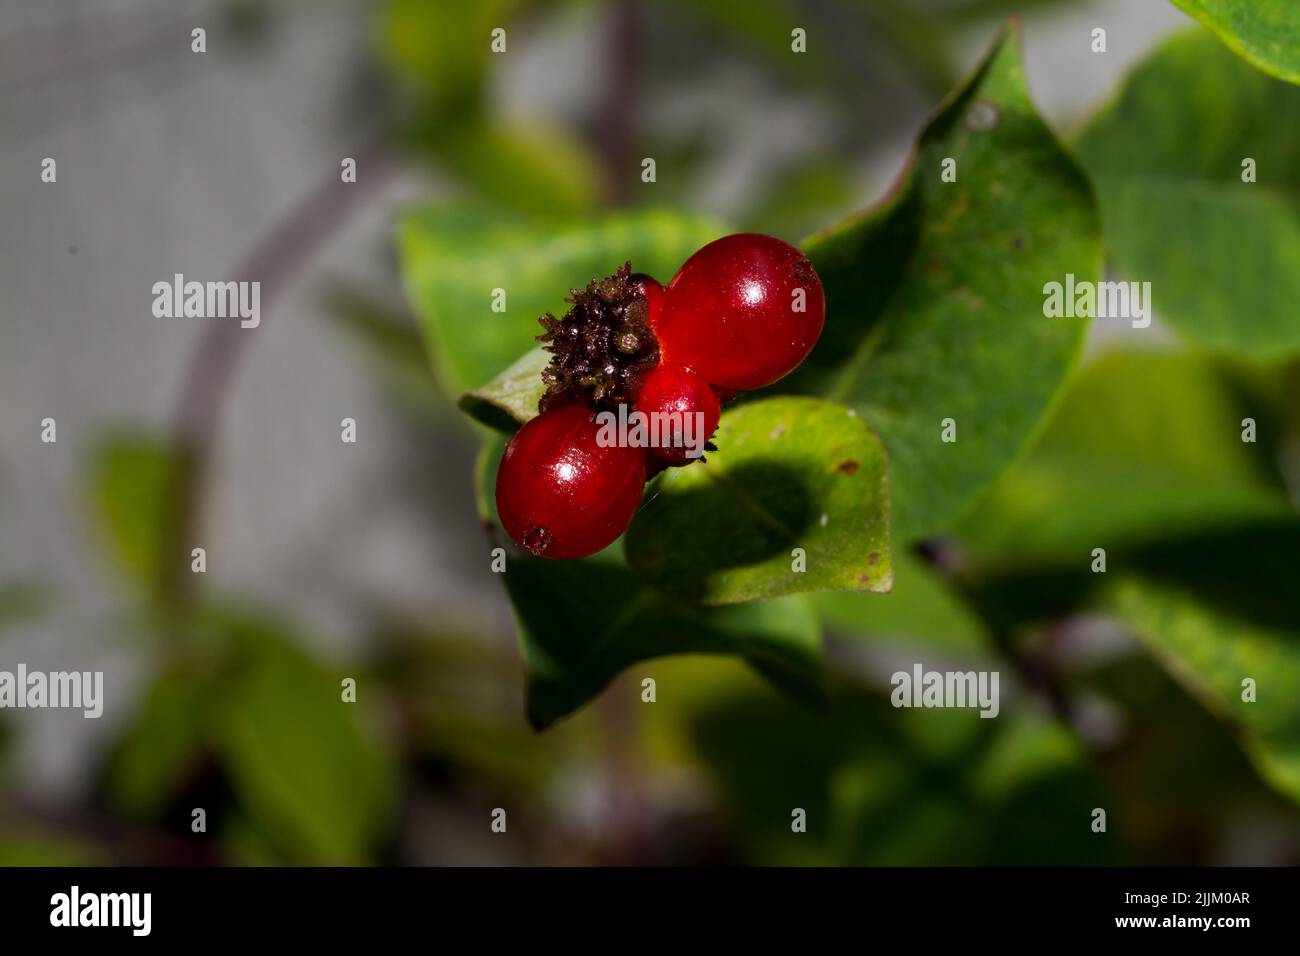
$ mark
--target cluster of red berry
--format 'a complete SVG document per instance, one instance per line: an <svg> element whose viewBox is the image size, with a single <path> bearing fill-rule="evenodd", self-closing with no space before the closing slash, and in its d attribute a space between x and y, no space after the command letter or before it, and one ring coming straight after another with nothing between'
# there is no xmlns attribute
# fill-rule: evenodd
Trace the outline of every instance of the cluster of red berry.
<svg viewBox="0 0 1300 956"><path fill-rule="evenodd" d="M814 347L823 327L825 307L821 283L810 261L797 249L774 237L739 233L709 243L690 257L666 287L648 276L631 274L630 264L611 277L572 292L572 310L561 320L544 315L542 337L553 358L542 379L549 385L538 415L520 429L504 451L496 486L497 513L510 536L534 555L562 559L582 558L608 546L626 529L640 504L645 480L662 468L689 464L694 458L679 444L648 448L598 441L597 411L623 401L647 416L702 416L704 438L712 435L720 419L721 403L739 391L771 385L797 367Z"/></svg>

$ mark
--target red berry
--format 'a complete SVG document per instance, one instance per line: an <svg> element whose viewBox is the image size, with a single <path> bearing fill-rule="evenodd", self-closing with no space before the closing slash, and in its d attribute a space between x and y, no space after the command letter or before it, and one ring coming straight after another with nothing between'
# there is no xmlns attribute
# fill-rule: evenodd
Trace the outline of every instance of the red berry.
<svg viewBox="0 0 1300 956"><path fill-rule="evenodd" d="M669 284L661 310L650 319L665 361L688 367L717 388L754 389L776 382L799 365L812 349L822 331L825 309L823 287L810 261L801 251L776 238L758 234L736 234L714 241L692 255Z"/></svg>
<svg viewBox="0 0 1300 956"><path fill-rule="evenodd" d="M720 404L712 389L701 377L679 366L660 364L644 378L636 400L636 410L650 417L651 434L660 434L661 444L648 449L650 455L668 465L682 465L698 459L706 443L717 428L720 416ZM673 442L665 447L664 441Z"/></svg>
<svg viewBox="0 0 1300 956"><path fill-rule="evenodd" d="M617 446L601 447L597 441L598 430L592 411L583 405L569 405L547 411L526 423L506 446L496 483L497 510L503 526L517 543L535 555L563 560L586 557L608 546L627 528L640 503L646 476L646 456L643 449Z"/></svg>
<svg viewBox="0 0 1300 956"><path fill-rule="evenodd" d="M630 281L637 289L645 300L647 309L647 320L653 329L663 305L665 294L665 287L650 275L643 273L635 273L630 276Z"/></svg>

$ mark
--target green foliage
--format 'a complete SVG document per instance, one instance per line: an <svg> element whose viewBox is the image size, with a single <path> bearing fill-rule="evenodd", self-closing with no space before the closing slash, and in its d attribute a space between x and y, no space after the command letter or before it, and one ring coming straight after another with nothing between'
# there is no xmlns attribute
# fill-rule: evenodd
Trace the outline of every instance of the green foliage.
<svg viewBox="0 0 1300 956"><path fill-rule="evenodd" d="M1300 7L1292 0L1173 0L1174 4L1214 31L1227 46L1258 68L1293 83L1300 83Z"/></svg>
<svg viewBox="0 0 1300 956"><path fill-rule="evenodd" d="M933 648L947 654L991 658L993 651L985 625L938 572L907 550L900 550L891 555L893 586L887 598L849 592L823 592L811 596L812 603L829 634L858 641L887 643L909 648Z"/></svg>
<svg viewBox="0 0 1300 956"><path fill-rule="evenodd" d="M142 433L112 436L102 441L93 453L88 482L92 506L110 557L147 599L158 601L166 596L168 580L189 560L177 536L179 517L189 494L190 459L164 439Z"/></svg>
<svg viewBox="0 0 1300 956"><path fill-rule="evenodd" d="M102 865L105 861L103 852L90 842L60 833L26 830L21 831L0 829L0 867L82 867Z"/></svg>
<svg viewBox="0 0 1300 956"><path fill-rule="evenodd" d="M404 280L443 388L451 395L487 382L521 355L541 331L537 318L545 312L563 314L569 289L610 274L629 259L635 269L666 282L692 252L724 231L715 221L662 209L613 214L570 223L541 223L511 220L482 207L444 206L417 210L404 216L398 230ZM505 289L506 311L492 312L492 289Z"/></svg>
<svg viewBox="0 0 1300 956"><path fill-rule="evenodd" d="M719 699L696 719L696 742L728 805L736 810L735 834L748 862L829 865L1091 864L1124 862L1128 853L1119 837L1094 835L1088 827L1090 808L1107 805L1107 792L1090 772L1077 742L1063 727L1027 711L1004 711L997 720L983 720L970 710L898 710L880 695L841 685L834 690L829 710L815 712L791 707L783 701L735 697ZM807 833L791 832L793 807L807 811Z"/></svg>
<svg viewBox="0 0 1300 956"><path fill-rule="evenodd" d="M426 414L437 414L450 406L438 388L425 355L419 332L410 318L362 291L340 286L333 291L328 302L328 316L359 348L379 377L398 399L414 410Z"/></svg>
<svg viewBox="0 0 1300 956"><path fill-rule="evenodd" d="M1031 453L1002 477L957 526L966 556L984 567L1043 567L1050 564L1086 568L1094 547L1105 547L1110 553L1188 531L1290 514L1291 508L1279 478L1256 445L1241 441L1243 417L1255 417L1264 431L1271 416L1269 406L1241 402L1216 362L1179 354L1138 352L1108 354L1086 368L1077 378Z"/></svg>
<svg viewBox="0 0 1300 956"><path fill-rule="evenodd" d="M426 110L453 118L480 110L493 29L505 25L519 4L513 0L384 0L376 17L375 38L380 58Z"/></svg>
<svg viewBox="0 0 1300 956"><path fill-rule="evenodd" d="M883 205L819 234L805 245L826 287L828 321L821 340L803 367L779 387L809 391L854 407L881 438L890 457L895 541L902 543L942 528L1015 457L1034 431L1079 355L1086 324L1076 320L1044 321L1042 288L1046 278L1097 275L1101 257L1093 199L1086 180L1035 112L1026 89L1014 31L1004 33L985 62L942 109L921 137L912 169ZM940 442L941 422L948 417L957 421L957 444ZM957 182L941 182L941 164L946 157L957 160Z"/></svg>
<svg viewBox="0 0 1300 956"><path fill-rule="evenodd" d="M774 684L806 701L821 698L821 631L809 606L797 597L753 605L701 609L667 600L627 569L618 543L609 549L583 561L553 561L525 556L510 559L503 580L513 604L527 676L527 709L530 722L540 730L589 701L622 669L633 663L671 654L724 654L741 656ZM480 456L478 481L480 515L497 540L507 540L497 523L493 501L496 474L504 442L488 442Z"/></svg>
<svg viewBox="0 0 1300 956"><path fill-rule="evenodd" d="M1172 37L1132 73L1117 100L1095 118L1080 138L1079 153L1099 189L1109 254L1128 280L1150 281L1157 313L1191 343L1263 359L1293 355L1300 351L1300 323L1295 321L1294 304L1300 296L1300 91L1251 68L1198 28ZM1243 161L1256 161L1258 182L1243 182Z"/></svg>
<svg viewBox="0 0 1300 956"><path fill-rule="evenodd" d="M358 688L358 703L343 703L340 677L327 672L269 623L223 615L212 618L211 625L228 634L238 651L233 673L228 677L213 722L215 746L247 813L260 825L289 860L311 863L354 864L366 862L389 824L396 795L394 768L389 752L364 725L365 687Z"/></svg>
<svg viewBox="0 0 1300 956"><path fill-rule="evenodd" d="M541 375L552 356L539 346L527 352L489 382L462 394L457 404L466 414L485 425L503 432L511 432L538 414L538 405L544 391Z"/></svg>
<svg viewBox="0 0 1300 956"><path fill-rule="evenodd" d="M1235 567L1213 582L1196 581L1200 587L1172 586L1150 578L1123 580L1108 593L1107 606L1131 627L1156 658L1214 714L1239 730L1243 747L1267 782L1300 803L1300 620L1293 598L1294 569L1260 568L1260 540L1253 556L1230 550ZM1300 520L1284 533L1287 548L1261 549L1270 559L1293 562L1300 546ZM1256 700L1243 701L1243 681L1248 678L1256 682ZM1219 553L1203 542L1202 562ZM1259 573L1279 585L1275 589L1260 586Z"/></svg>
<svg viewBox="0 0 1300 956"><path fill-rule="evenodd" d="M886 591L890 588L889 503L886 459L878 441L852 411L820 400L791 397L753 402L725 413L714 440L720 449L705 462L665 471L627 534L627 555L632 568L657 589L688 601L724 604L820 590ZM794 571L794 548L803 549L804 569Z"/></svg>
<svg viewBox="0 0 1300 956"><path fill-rule="evenodd" d="M178 670L160 675L147 692L125 735L119 742L110 764L108 784L114 803L131 815L142 819L155 818L163 813L197 766L212 731L211 720L220 688L213 682Z"/></svg>

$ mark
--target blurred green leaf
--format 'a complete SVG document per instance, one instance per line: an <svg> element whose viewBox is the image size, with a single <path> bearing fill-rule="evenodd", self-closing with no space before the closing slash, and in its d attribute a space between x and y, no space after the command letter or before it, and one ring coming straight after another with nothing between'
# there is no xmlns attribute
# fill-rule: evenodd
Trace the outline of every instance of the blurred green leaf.
<svg viewBox="0 0 1300 956"><path fill-rule="evenodd" d="M833 691L830 709L816 712L792 708L781 701L739 697L722 699L696 719L695 736L702 757L718 781L735 838L746 860L760 863L838 865L1093 864L1123 862L1128 852L1119 835L1099 836L1089 826L1091 808L1107 805L1105 789L1092 775L1077 742L1067 730L1030 712L1005 708L997 720L984 720L971 710L900 710L883 696L842 685ZM792 812L796 807L807 811L807 833L791 832Z"/></svg>
<svg viewBox="0 0 1300 956"><path fill-rule="evenodd" d="M460 117L479 108L493 28L505 27L518 5L517 0L384 0L379 6L375 26L375 38L380 58L429 110L450 117Z"/></svg>
<svg viewBox="0 0 1300 956"><path fill-rule="evenodd" d="M1146 653L1137 653L1111 658L1072 676L1069 697L1094 709L1102 705L1111 716L1106 721L1115 736L1096 759L1115 792L1122 829L1143 857L1170 865L1223 865L1236 852L1234 836L1245 826L1256 827L1269 817L1290 823L1279 828L1292 831L1291 841L1279 840L1262 862L1290 860L1300 849L1300 824L1286 799L1265 784L1241 749L1234 729L1209 712Z"/></svg>
<svg viewBox="0 0 1300 956"><path fill-rule="evenodd" d="M1230 49L1260 69L1293 83L1300 83L1300 6L1292 0L1173 0L1174 4L1213 30Z"/></svg>
<svg viewBox="0 0 1300 956"><path fill-rule="evenodd" d="M816 157L793 165L782 171L760 196L760 200L746 216L747 229L771 235L797 237L804 236L851 204L857 190L853 170L849 164L839 160Z"/></svg>
<svg viewBox="0 0 1300 956"><path fill-rule="evenodd" d="M25 623L39 616L47 606L50 598L49 590L42 584L20 581L0 584L0 631Z"/></svg>
<svg viewBox="0 0 1300 956"><path fill-rule="evenodd" d="M1157 313L1189 340L1216 349L1264 359L1295 354L1300 348L1300 323L1295 320L1294 302L1300 301L1300 90L1262 74L1232 54L1206 32L1198 29L1173 36L1132 73L1117 100L1094 119L1079 140L1079 153L1099 189L1109 253L1128 280L1149 281ZM1242 182L1244 160L1256 162L1258 183Z"/></svg>
<svg viewBox="0 0 1300 956"><path fill-rule="evenodd" d="M358 703L342 702L341 676L327 672L282 635L273 623L215 613L206 624L229 635L238 649L234 673L227 679L214 724L218 751L245 812L271 835L290 861L308 863L355 864L368 862L391 821L396 795L395 766L381 741L365 729L362 716L369 708L366 683L358 678Z"/></svg>
<svg viewBox="0 0 1300 956"><path fill-rule="evenodd" d="M1098 275L1101 254L1094 203L1085 178L1032 108L1016 47L1019 33L1009 27L971 79L956 92L922 135L912 169L883 205L813 237L805 246L826 287L828 323L809 360L778 388L809 391L854 407L884 442L890 461L896 545L942 528L1015 457L1033 433L1080 354L1085 322L1044 318L1042 286L1049 277ZM940 181L943 159L957 160L957 182ZM957 443L941 442L942 421L956 420Z"/></svg>
<svg viewBox="0 0 1300 956"><path fill-rule="evenodd" d="M89 491L94 510L114 564L153 601L165 597L171 577L186 568L189 557L186 543L178 540L178 525L190 487L191 460L165 439L145 434L121 434L104 439L95 449L90 466Z"/></svg>
<svg viewBox="0 0 1300 956"><path fill-rule="evenodd" d="M102 865L105 861L103 853L96 847L77 838L31 830L15 831L0 829L0 867L82 867Z"/></svg>
<svg viewBox="0 0 1300 956"><path fill-rule="evenodd" d="M328 314L364 353L382 380L399 399L417 411L433 413L449 406L437 387L418 329L410 319L362 292L346 287L338 287L331 294L327 307Z"/></svg>
<svg viewBox="0 0 1300 956"><path fill-rule="evenodd" d="M719 450L706 456L707 461L665 471L628 531L626 543L629 565L655 588L680 599L708 604L727 604L819 590L887 591L891 583L887 465L880 443L853 411L829 403L802 397L776 397L727 411L714 438ZM795 570L795 548L803 550L801 569Z"/></svg>
<svg viewBox="0 0 1300 956"><path fill-rule="evenodd" d="M942 578L935 570L906 549L892 554L893 588L886 599L849 592L823 592L811 596L812 603L827 631L837 636L908 646L919 644L965 655L990 655L994 651L986 627L977 615Z"/></svg>
<svg viewBox="0 0 1300 956"><path fill-rule="evenodd" d="M1282 571L1284 591L1273 591L1274 606L1269 609L1266 593L1253 594L1256 584L1255 575L1237 571L1234 604L1206 601L1206 591L1169 585L1150 578L1125 578L1108 591L1105 605L1130 626L1156 659L1213 713L1239 730L1242 745L1265 779L1295 802L1300 802L1300 613L1294 605L1294 562L1300 533L1290 535L1290 569ZM1244 700L1243 680L1255 680L1257 699L1251 703ZM1240 562L1243 555L1226 555L1226 560ZM1199 556L1202 563L1212 558L1212 552ZM1285 552L1275 556L1286 561Z"/></svg>
<svg viewBox="0 0 1300 956"><path fill-rule="evenodd" d="M1268 418L1269 407L1240 405L1215 363L1205 358L1150 352L1106 354L1081 372L1030 454L1005 474L960 522L957 530L967 557L988 567L1042 567L1050 563L1086 568L1093 548L1104 547L1111 556L1119 550L1187 531L1292 514L1284 488L1255 445L1241 441L1243 417Z"/></svg>
<svg viewBox="0 0 1300 956"><path fill-rule="evenodd" d="M405 286L416 311L441 384L450 396L487 382L529 350L541 330L536 319L547 311L562 315L570 288L585 286L590 279L611 274L628 259L635 269L666 281L692 252L723 233L722 226L700 217L660 210L621 213L569 224L510 222L486 209L461 206L443 206L418 210L403 217L398 230ZM506 311L492 312L493 289L505 290Z"/></svg>
<svg viewBox="0 0 1300 956"><path fill-rule="evenodd" d="M508 125L494 119L437 126L411 134L413 147L427 150L444 171L451 173L483 199L519 213L555 217L589 214L598 200L601 174L594 156L581 142L558 129L537 123Z"/></svg>
<svg viewBox="0 0 1300 956"><path fill-rule="evenodd" d="M808 604L797 596L759 604L707 609L675 603L654 592L625 566L618 543L596 556L579 561L553 561L525 556L510 559L502 577L512 602L527 675L527 711L530 722L540 730L582 706L623 669L636 662L673 654L716 654L740 656L777 687L804 701L819 701L822 687L820 628ZM489 442L481 453L477 479L480 515L498 540L505 540L496 520L492 491L504 441Z"/></svg>
<svg viewBox="0 0 1300 956"><path fill-rule="evenodd" d="M162 674L151 686L111 760L108 783L114 802L130 815L143 819L156 818L179 793L189 773L195 769L212 729L212 719L219 688L209 682L181 672Z"/></svg>

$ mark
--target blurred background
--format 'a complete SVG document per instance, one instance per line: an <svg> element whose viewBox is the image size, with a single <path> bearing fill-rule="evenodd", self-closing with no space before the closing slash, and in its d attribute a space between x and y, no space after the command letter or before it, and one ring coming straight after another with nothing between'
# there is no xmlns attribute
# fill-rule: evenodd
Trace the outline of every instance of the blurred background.
<svg viewBox="0 0 1300 956"><path fill-rule="evenodd" d="M0 668L104 670L107 705L99 721L71 711L0 711L0 862L531 864L636 863L1300 863L1300 811L1233 727L1044 563L978 576L963 573L960 530L895 559L918 582L886 609L875 594L820 603L835 704L821 712L784 700L735 660L688 656L637 665L579 713L539 735L524 720L524 680L509 603L487 561L472 477L480 436L438 387L399 274L393 222L412 203L444 198L485 203L505 217L582 216L617 207L667 204L795 241L885 193L928 114L973 64L1010 12L1023 12L1028 83L1045 121L1067 139L1159 42L1192 22L1163 0L752 0L743 4L689 0L0 0ZM1143 362L1124 323L1094 324L1083 377L1043 439L1068 448L1070 410L1110 407L1127 419L1126 389L1169 379L1235 422L1240 396L1267 391L1281 419L1294 404L1295 367L1242 368L1178 351L1159 317L1160 375ZM928 663L1002 668L1004 720L892 710L887 675L921 643ZM199 279L261 279L263 326L152 317L151 285L179 273ZM1017 526L996 501L966 525L991 550ZM1260 483L1291 495L1284 448L1269 446ZM792 24L816 37L815 55L789 56ZM637 700L643 676L674 689L650 707ZM1088 828L1096 806L1114 808L1105 838ZM338 680L357 678L358 704L338 704ZM809 834L790 834L790 808L808 809ZM189 574L189 547L206 548L207 573ZM489 55L489 32L505 26L509 52ZM640 183L640 157L657 157L658 182ZM1090 53L1094 25L1108 27L1108 54ZM357 184L340 184L342 158L357 159ZM340 419L356 419L357 443L340 443ZM39 181L44 157L57 159L57 184ZM510 814L505 835L488 828L495 807ZM207 833L191 833L192 808L207 810ZM190 52L193 28L207 30L207 53ZM39 441L44 418L56 419L57 443ZM1294 755L1300 725L1280 728Z"/></svg>

